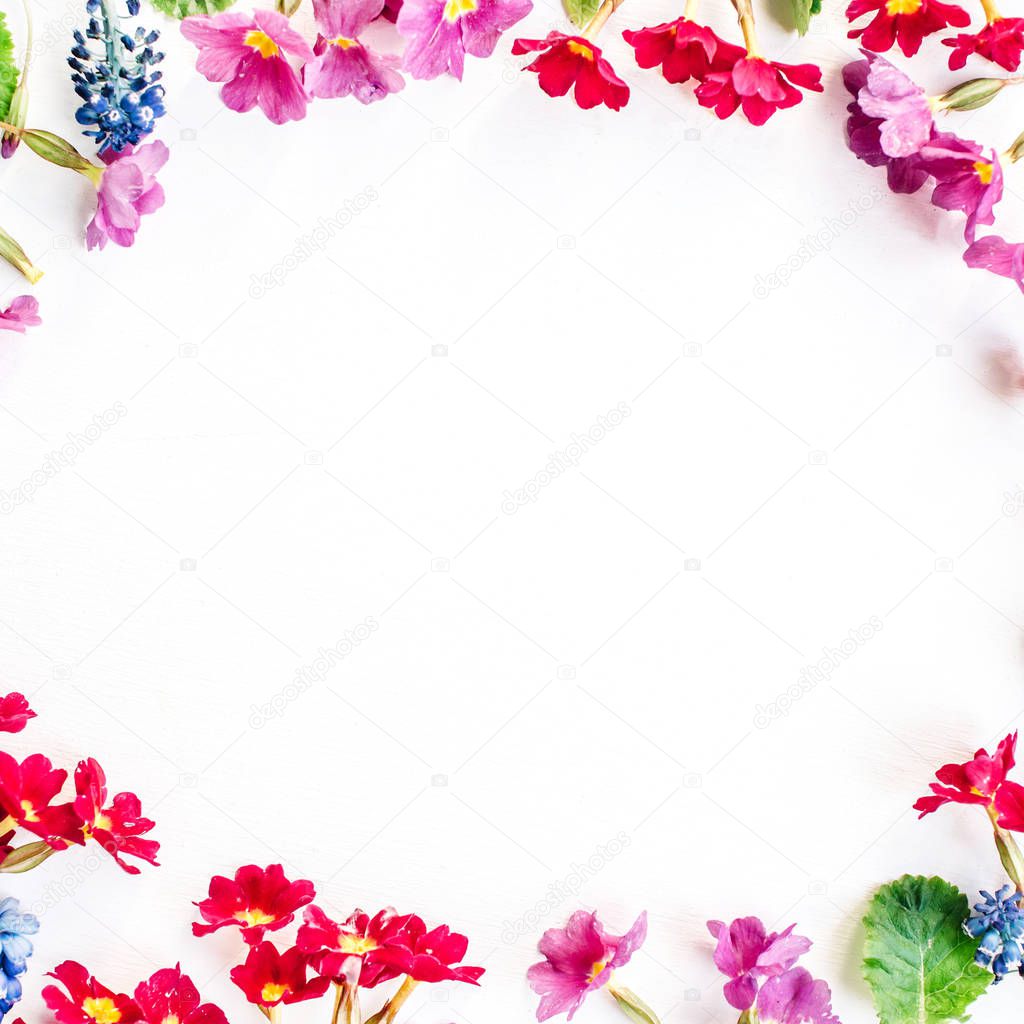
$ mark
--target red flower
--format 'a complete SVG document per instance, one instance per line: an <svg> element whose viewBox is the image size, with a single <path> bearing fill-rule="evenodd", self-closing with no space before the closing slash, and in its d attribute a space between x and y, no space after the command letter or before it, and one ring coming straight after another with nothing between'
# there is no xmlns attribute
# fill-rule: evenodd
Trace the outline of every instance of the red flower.
<svg viewBox="0 0 1024 1024"><path fill-rule="evenodd" d="M565 96L575 84L574 98L581 108L590 109L602 103L614 110L620 110L629 100L629 88L616 74L598 46L579 36L569 36L553 30L543 39L515 39L511 52L516 55L537 51L543 51L526 69L537 73L540 86L551 97Z"/></svg>
<svg viewBox="0 0 1024 1024"><path fill-rule="evenodd" d="M975 53L990 60L1011 72L1019 70L1024 49L1024 18L1004 18L1000 17L989 23L976 34L959 34L954 37L942 40L943 44L954 49L949 58L949 69L954 70L962 69L966 64L968 56Z"/></svg>
<svg viewBox="0 0 1024 1024"><path fill-rule="evenodd" d="M123 870L131 874L139 874L139 867L127 864L122 858L122 854L139 858L157 867L158 841L140 838L156 825L151 819L142 817L140 799L134 794L125 792L114 795L112 805L104 807L108 795L105 774L96 760L90 758L79 763L75 773L76 800L73 807L84 825L85 836L96 840L114 859Z"/></svg>
<svg viewBox="0 0 1024 1024"><path fill-rule="evenodd" d="M310 955L310 961L319 974L337 981L357 982L360 987L370 988L406 973L412 960L411 942L426 929L422 921L414 915L398 915L393 908L385 908L372 917L358 909L345 921L339 924L331 919L319 907L311 906L304 911L304 924L299 928L296 941L299 948ZM381 962L380 957L383 949L396 949L399 954L388 958L388 962Z"/></svg>
<svg viewBox="0 0 1024 1024"><path fill-rule="evenodd" d="M48 758L41 754L30 755L20 765L15 758L5 752L0 752L0 808L20 825L42 838L55 849L65 849L69 843L85 844L81 821L70 802L51 806L51 802L61 790L68 773L62 769L54 769Z"/></svg>
<svg viewBox="0 0 1024 1024"><path fill-rule="evenodd" d="M634 48L637 64L643 68L652 68L660 65L664 78L671 83L683 83L692 78L702 82L709 72L729 70L745 53L742 48L721 39L709 28L695 23L681 16L675 21L633 31L623 31L624 40Z"/></svg>
<svg viewBox="0 0 1024 1024"><path fill-rule="evenodd" d="M222 876L215 876L211 879L208 898L196 904L207 924L193 923L193 934L197 936L207 935L225 926L240 926L243 940L251 945L261 942L266 931L275 931L292 922L295 911L311 902L316 894L312 882L305 880L290 882L285 876L281 864L273 864L264 869L254 865L240 867L232 880Z"/></svg>
<svg viewBox="0 0 1024 1024"><path fill-rule="evenodd" d="M0 698L0 732L17 733L24 729L28 721L37 715L30 708L27 700L21 693L13 692Z"/></svg>
<svg viewBox="0 0 1024 1024"><path fill-rule="evenodd" d="M179 964L174 968L166 968L156 971L147 981L139 983L133 996L146 1024L227 1024L226 1016L220 1008L211 1004L201 1004L199 993L190 978L182 973Z"/></svg>
<svg viewBox="0 0 1024 1024"><path fill-rule="evenodd" d="M101 984L81 965L73 961L65 961L54 969L48 976L53 977L67 989L67 995L56 986L50 985L43 989L42 996L47 1006L53 1013L59 1024L130 1024L140 1019L141 1014L138 1005L127 995L114 993Z"/></svg>
<svg viewBox="0 0 1024 1024"><path fill-rule="evenodd" d="M791 107L800 103L803 97L795 85L818 92L822 91L820 68L810 64L788 65L744 54L728 71L709 73L702 84L697 87L695 94L701 106L713 108L720 119L725 119L741 107L748 120L755 125L763 125L778 109Z"/></svg>
<svg viewBox="0 0 1024 1024"><path fill-rule="evenodd" d="M1007 772L1015 766L1015 751L1017 736L1016 732L1006 736L999 744L994 754L990 755L983 747L976 752L973 759L962 764L945 764L935 773L938 782L929 783L933 795L920 797L913 806L922 818L948 802L992 806L997 793L1006 781Z"/></svg>
<svg viewBox="0 0 1024 1024"><path fill-rule="evenodd" d="M450 931L448 925L441 925L427 932L421 918L413 917L406 928L410 941L408 949L390 947L380 950L375 957L378 962L392 964L415 981L435 982L454 980L475 984L484 972L484 968L471 966L454 966L465 956L468 946L467 936Z"/></svg>
<svg viewBox="0 0 1024 1024"><path fill-rule="evenodd" d="M315 977L307 981L306 976L308 961L307 956L297 947L288 948L282 955L271 942L261 942L251 948L244 964L234 967L230 973L231 979L242 991L250 1002L266 1008L283 1003L288 1004L321 996L331 983L329 977Z"/></svg>
<svg viewBox="0 0 1024 1024"><path fill-rule="evenodd" d="M863 46L875 52L887 52L896 42L906 57L913 57L918 51L924 37L950 26L965 27L970 24L970 17L959 5L942 3L937 0L852 0L845 13L850 23L873 11L878 12L867 26L849 31L849 38L860 38Z"/></svg>

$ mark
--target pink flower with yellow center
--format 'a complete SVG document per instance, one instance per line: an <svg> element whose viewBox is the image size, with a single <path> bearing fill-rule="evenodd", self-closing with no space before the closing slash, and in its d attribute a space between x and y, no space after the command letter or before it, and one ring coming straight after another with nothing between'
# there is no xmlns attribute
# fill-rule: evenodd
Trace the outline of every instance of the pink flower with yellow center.
<svg viewBox="0 0 1024 1024"><path fill-rule="evenodd" d="M288 60L289 55L305 62L313 59L313 52L306 40L290 26L286 16L273 11L258 10L251 14L224 12L212 17L196 16L186 18L182 23L182 34L199 48L196 68L211 82L223 82L221 98L229 109L245 113L257 105L275 125L305 117L308 98L297 73Z"/></svg>

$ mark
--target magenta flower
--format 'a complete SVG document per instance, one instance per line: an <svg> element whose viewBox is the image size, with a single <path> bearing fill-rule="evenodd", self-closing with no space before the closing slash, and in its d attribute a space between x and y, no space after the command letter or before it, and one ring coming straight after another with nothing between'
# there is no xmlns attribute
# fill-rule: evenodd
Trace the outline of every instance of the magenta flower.
<svg viewBox="0 0 1024 1024"><path fill-rule="evenodd" d="M864 84L857 94L857 101L861 110L867 117L880 119L880 147L887 156L895 158L907 157L917 153L932 136L934 127L933 110L924 91L883 57L863 50L868 66Z"/></svg>
<svg viewBox="0 0 1024 1024"><path fill-rule="evenodd" d="M37 300L29 295L22 295L15 298L9 306L0 313L0 329L21 333L25 333L27 327L40 325L42 321L38 315L39 305ZM25 709L18 714L0 714L0 731L17 732L23 727L28 718L35 717L34 713L28 710L27 701L19 694L11 694L1 700L6 713L8 704L14 704L13 698L18 698ZM21 723L16 726L9 725L16 720Z"/></svg>
<svg viewBox="0 0 1024 1024"><path fill-rule="evenodd" d="M971 244L964 254L964 260L970 268L983 269L995 274L1012 279L1024 292L1024 243L1009 243L1001 237L993 235L981 238Z"/></svg>
<svg viewBox="0 0 1024 1024"><path fill-rule="evenodd" d="M825 981L813 979L809 972L802 968L795 968L766 980L757 997L757 1018L760 1024L840 1024L839 1019L832 1013L830 988Z"/></svg>
<svg viewBox="0 0 1024 1024"><path fill-rule="evenodd" d="M290 54L304 61L312 60L314 55L306 40L290 26L285 16L274 11L258 10L251 14L224 12L211 17L193 16L182 21L182 34L199 48L196 67L210 82L223 82L220 96L229 109L245 113L257 105L275 125L305 117L308 98L296 72L286 58Z"/></svg>
<svg viewBox="0 0 1024 1024"><path fill-rule="evenodd" d="M532 8L532 0L404 0L397 19L398 32L408 39L403 61L404 68L417 79L433 79L447 72L461 80L464 67L464 56L488 57L492 54L501 34L528 14Z"/></svg>
<svg viewBox="0 0 1024 1024"><path fill-rule="evenodd" d="M780 933L767 933L764 924L756 916L733 920L728 926L722 921L712 920L707 922L708 930L717 941L713 959L718 969L731 979L724 985L724 994L727 1001L738 1010L745 1011L753 1005L758 992L759 978L774 978L789 970L811 946L810 939L793 934L794 924Z"/></svg>
<svg viewBox="0 0 1024 1024"><path fill-rule="evenodd" d="M96 213L86 228L86 247L103 249L109 239L119 246L130 247L133 243L143 215L153 213L163 205L165 198L163 188L156 180L156 173L165 165L170 153L163 141L152 141L136 149L126 148L104 168L99 182Z"/></svg>
<svg viewBox="0 0 1024 1024"><path fill-rule="evenodd" d="M527 975L530 986L541 998L536 1014L538 1022L564 1013L570 1021L589 993L606 985L615 969L626 964L646 939L647 923L646 911L641 913L626 935L614 936L605 932L595 912L575 911L564 929L548 929L537 946L547 960L531 965Z"/></svg>
<svg viewBox="0 0 1024 1024"><path fill-rule="evenodd" d="M946 210L963 212L967 217L965 240L972 244L976 238L978 225L991 225L995 222L994 208L1003 195L1003 174L999 157L993 150L990 157L984 157L982 147L976 143L950 135L940 135L919 152L921 168L936 179L937 184L932 196L932 203Z"/></svg>

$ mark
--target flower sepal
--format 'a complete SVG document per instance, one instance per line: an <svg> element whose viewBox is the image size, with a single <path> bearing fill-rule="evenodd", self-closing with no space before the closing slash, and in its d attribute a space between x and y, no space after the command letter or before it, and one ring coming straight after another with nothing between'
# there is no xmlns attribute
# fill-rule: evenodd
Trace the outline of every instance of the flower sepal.
<svg viewBox="0 0 1024 1024"><path fill-rule="evenodd" d="M0 256L23 275L32 284L37 283L43 275L43 271L34 266L20 244L11 236L0 228Z"/></svg>
<svg viewBox="0 0 1024 1024"><path fill-rule="evenodd" d="M661 1024L660 1020L652 1008L630 989L609 981L607 988L619 1007L628 1019L637 1024Z"/></svg>
<svg viewBox="0 0 1024 1024"><path fill-rule="evenodd" d="M18 135L25 144L37 155L49 162L81 173L97 186L101 181L104 169L85 158L67 141L53 133L38 129L23 129L8 123L0 123L4 131Z"/></svg>
<svg viewBox="0 0 1024 1024"><path fill-rule="evenodd" d="M938 97L937 106L941 109L960 111L970 111L981 108L991 102L1011 80L990 78L978 78L964 82Z"/></svg>
<svg viewBox="0 0 1024 1024"><path fill-rule="evenodd" d="M0 873L24 873L40 865L56 852L55 848L43 840L39 840L16 848L9 853L0 864Z"/></svg>
<svg viewBox="0 0 1024 1024"><path fill-rule="evenodd" d="M1011 162L1015 162L1024 157L1024 133L1021 133L1007 151L1006 155Z"/></svg>

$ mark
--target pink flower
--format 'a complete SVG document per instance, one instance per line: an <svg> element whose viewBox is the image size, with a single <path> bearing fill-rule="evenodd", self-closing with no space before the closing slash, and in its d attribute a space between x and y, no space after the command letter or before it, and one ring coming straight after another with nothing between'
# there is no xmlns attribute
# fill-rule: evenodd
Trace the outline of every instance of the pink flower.
<svg viewBox="0 0 1024 1024"><path fill-rule="evenodd" d="M36 713L30 709L27 699L21 693L13 692L0 698L0 732L16 733L22 731L30 719L36 717ZM35 314L39 306L35 299L29 296L19 296L0 316L0 327L7 317L18 321L22 326L11 326L3 329L24 331L25 324L35 325L41 322Z"/></svg>
<svg viewBox="0 0 1024 1024"><path fill-rule="evenodd" d="M636 61L641 68L661 67L664 78L671 83L683 83L692 78L701 82L709 72L728 71L745 53L743 49L720 38L708 27L697 24L683 16L672 22L633 31L625 30L623 36L627 43L634 48Z"/></svg>
<svg viewBox="0 0 1024 1024"><path fill-rule="evenodd" d="M531 965L527 975L530 986L541 998L536 1014L538 1022L563 1013L571 1020L590 992L602 987L610 980L613 970L626 964L646 939L647 921L646 912L641 913L629 931L623 936L614 936L605 932L595 913L579 911L573 913L564 929L548 929L537 946L547 960Z"/></svg>
<svg viewBox="0 0 1024 1024"><path fill-rule="evenodd" d="M1024 291L1024 244L1007 242L1001 236L986 236L974 242L963 255L968 267L985 270L1011 279ZM1003 815L1007 820L999 822L1005 827L1024 832L1024 815L1017 813L1024 802L1011 792L1006 798L1007 807ZM921 805L930 798L923 798L914 806L924 814L929 812ZM998 791L1001 797L1004 790L1016 784L1006 782Z"/></svg>
<svg viewBox="0 0 1024 1024"><path fill-rule="evenodd" d="M532 8L532 0L405 0L397 16L397 29L408 41L402 64L416 79L433 79L447 72L462 80L465 54L480 57L491 56L501 34L526 16Z"/></svg>
<svg viewBox="0 0 1024 1024"><path fill-rule="evenodd" d="M864 50L868 66L864 84L857 95L857 101L862 112L869 117L880 119L880 145L886 156L895 158L906 157L917 153L932 136L934 125L933 110L924 91L886 59Z"/></svg>
<svg viewBox="0 0 1024 1024"><path fill-rule="evenodd" d="M156 971L147 981L139 983L134 992L134 1000L141 1013L141 1020L147 1024L227 1024L226 1016L220 1008L212 1004L201 1003L199 994L192 980L182 972L179 964L174 968L166 968Z"/></svg>
<svg viewBox="0 0 1024 1024"><path fill-rule="evenodd" d="M937 0L852 0L846 11L847 19L852 22L871 12L876 12L868 26L851 30L848 34L849 38L860 38L865 47L875 52L886 52L897 42L905 56L912 57L918 52L924 38L948 26L965 27L970 24L970 16L959 5L942 3Z"/></svg>
<svg viewBox="0 0 1024 1024"><path fill-rule="evenodd" d="M602 103L613 110L620 110L628 101L630 93L629 88L603 56L600 48L581 36L569 36L553 30L543 39L516 38L512 47L512 55L519 55L529 52L540 53L525 69L537 73L539 85L546 94L553 97L565 96L575 85L574 99L582 109L590 109Z"/></svg>
<svg viewBox="0 0 1024 1024"><path fill-rule="evenodd" d="M770 978L765 982L757 996L757 1018L760 1024L840 1024L839 1019L832 1013L830 989L826 982L814 979L804 968L795 968Z"/></svg>
<svg viewBox="0 0 1024 1024"><path fill-rule="evenodd" d="M796 925L791 925L781 933L767 933L764 924L756 917L747 917L734 920L727 926L723 921L707 921L708 930L717 941L713 958L718 969L731 979L724 986L725 999L735 1008L742 1011L748 1010L754 1003L758 990L758 978L774 978L790 969L811 946L810 940L802 936L792 934Z"/></svg>
<svg viewBox="0 0 1024 1024"><path fill-rule="evenodd" d="M1011 72L1019 70L1024 49L1024 18L1005 18L999 17L989 23L976 34L961 34L942 40L943 44L952 48L949 60L949 69L954 70L963 69L970 55L975 53L990 60Z"/></svg>
<svg viewBox="0 0 1024 1024"><path fill-rule="evenodd" d="M223 82L221 97L226 106L234 111L247 112L257 105L275 125L305 117L308 98L296 72L287 61L289 53L305 62L313 59L313 52L304 38L290 26L285 16L274 11L258 10L251 14L224 12L211 17L197 16L185 18L182 24L182 34L199 48L196 68L211 82Z"/></svg>
<svg viewBox="0 0 1024 1024"><path fill-rule="evenodd" d="M751 56L745 53L729 70L709 73L694 94L703 107L713 108L720 119L728 118L739 108L753 125L763 125L777 110L794 106L802 101L803 95L794 85L817 92L823 91L820 69L810 64L790 65Z"/></svg>
<svg viewBox="0 0 1024 1024"><path fill-rule="evenodd" d="M86 242L89 249L104 248L108 239L120 246L127 247L132 246L143 215L153 213L164 204L164 190L156 180L156 174L166 162L170 153L163 142L152 141L133 151L126 149L103 170L98 189L97 209L86 229Z"/></svg>
<svg viewBox="0 0 1024 1024"><path fill-rule="evenodd" d="M991 225L995 222L994 208L1003 195L1003 174L999 156L993 150L990 157L984 156L981 145L953 136L939 136L919 153L922 169L935 178L937 183L932 196L932 203L946 210L963 212L967 218L965 237L969 244L975 242L978 225Z"/></svg>

